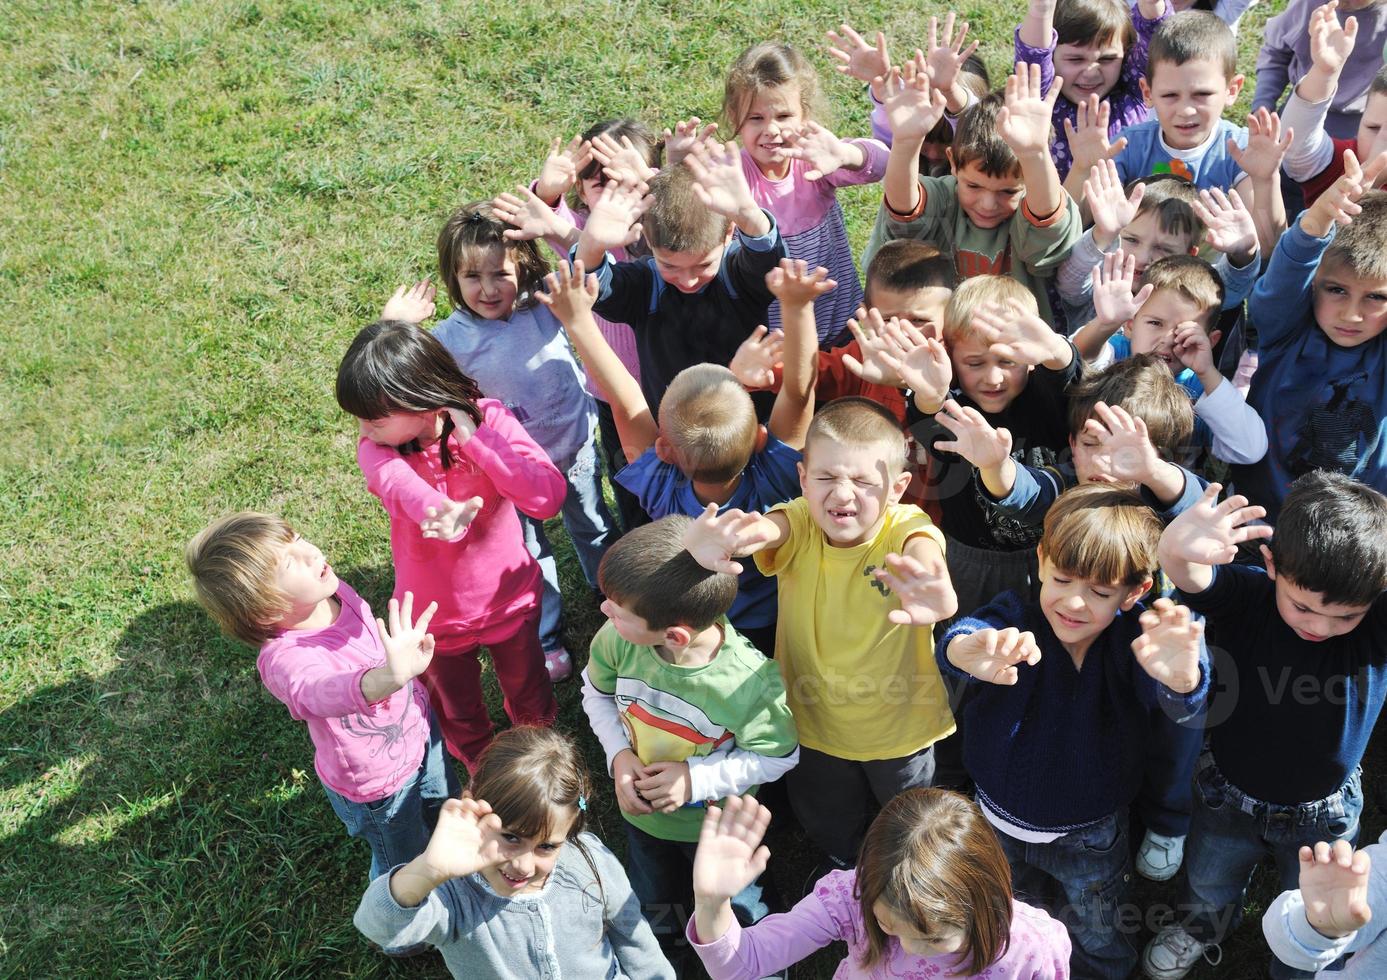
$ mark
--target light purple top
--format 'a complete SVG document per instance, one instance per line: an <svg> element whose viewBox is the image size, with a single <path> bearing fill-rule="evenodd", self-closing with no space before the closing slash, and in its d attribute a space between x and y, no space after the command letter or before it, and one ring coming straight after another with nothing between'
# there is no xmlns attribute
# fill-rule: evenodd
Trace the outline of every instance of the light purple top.
<svg viewBox="0 0 1387 980"><path fill-rule="evenodd" d="M429 735L427 692L413 680L382 701L367 703L360 685L364 673L385 663L385 652L370 606L345 583L339 583L337 594L341 607L336 621L322 629L284 631L263 644L256 667L266 688L288 707L292 718L306 723L315 748L315 770L325 786L354 802L371 802L393 794L419 768Z"/></svg>
<svg viewBox="0 0 1387 980"><path fill-rule="evenodd" d="M849 953L834 973L835 980L943 977L953 975L959 968L954 954L925 957L907 953L893 937L883 955L869 971L861 967L861 957L868 945L859 901L854 897L855 871L832 871L818 881L813 891L787 913L770 915L744 930L734 920L728 932L712 943L698 943L694 917L689 919L686 934L712 980L753 980L776 973L834 941L847 942ZM1043 911L1014 901L1010 941L1002 957L981 971L966 976L999 980L1068 980L1071 943L1065 928Z"/></svg>
<svg viewBox="0 0 1387 980"><path fill-rule="evenodd" d="M1109 139L1114 139L1127 126L1144 121L1148 118L1148 110L1140 89L1140 81L1146 73L1148 47L1152 36L1160 23L1171 11L1171 4L1166 2L1160 18L1149 20L1142 15L1137 4L1131 6L1131 16L1136 32L1136 40L1131 49L1126 52L1117 82L1104 100L1110 105ZM1063 122L1076 123L1077 106L1062 95L1056 102L1052 118L1054 130L1052 157L1061 180L1065 179L1072 166L1072 156ZM1040 66L1042 90L1047 93L1055 79L1054 56L1058 36L1053 30L1050 45L1044 48L1032 47L1021 40L1019 26L1015 34L1015 53L1017 61Z"/></svg>
<svg viewBox="0 0 1387 980"><path fill-rule="evenodd" d="M838 287L815 301L816 330L821 345L839 341L846 334L846 323L863 301L863 292L836 192L839 187L877 182L884 177L889 149L877 139L856 139L848 141L864 151L865 165L857 170L842 168L813 182L804 176L811 166L802 160L792 160L788 176L776 181L765 176L745 148L742 153L743 170L756 203L773 215L781 231L789 258L806 260L810 267L824 266ZM774 328L780 325L779 301L772 303L767 315L767 326Z"/></svg>

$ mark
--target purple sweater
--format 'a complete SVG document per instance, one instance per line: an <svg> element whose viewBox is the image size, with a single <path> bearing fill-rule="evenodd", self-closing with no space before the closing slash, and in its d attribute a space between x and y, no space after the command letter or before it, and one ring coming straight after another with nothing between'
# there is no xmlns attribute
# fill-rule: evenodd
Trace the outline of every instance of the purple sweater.
<svg viewBox="0 0 1387 980"><path fill-rule="evenodd" d="M1161 20L1171 12L1171 5L1166 3L1160 18L1149 20L1142 16L1136 3L1131 7L1131 17L1136 30L1136 41L1125 56L1118 80L1105 99L1111 107L1109 137L1113 139L1127 126L1147 120L1149 114L1140 89L1140 81L1146 73L1148 45ZM1077 106L1062 95L1055 104L1052 120L1054 129L1052 156L1061 180L1065 179L1072 166L1072 158L1064 126L1066 120L1073 124L1077 117ZM1040 66L1042 88L1047 94L1055 78L1054 57L1058 37L1053 31L1050 45L1045 48L1033 47L1022 42L1019 27L1015 35L1015 53L1017 61Z"/></svg>

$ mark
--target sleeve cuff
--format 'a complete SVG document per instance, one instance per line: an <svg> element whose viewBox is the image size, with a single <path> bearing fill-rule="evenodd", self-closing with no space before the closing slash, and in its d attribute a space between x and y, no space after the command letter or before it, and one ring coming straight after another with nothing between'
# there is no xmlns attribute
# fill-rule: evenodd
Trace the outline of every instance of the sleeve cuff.
<svg viewBox="0 0 1387 980"><path fill-rule="evenodd" d="M738 235L743 247L751 251L760 252L768 252L772 250L779 239L780 235L775 218L770 212L762 208L762 213L767 217L770 227L766 233L760 236L752 237Z"/></svg>
<svg viewBox="0 0 1387 980"><path fill-rule="evenodd" d="M917 220L923 215L928 197L926 189L923 182L919 182L919 199L914 209L910 212L900 212L891 207L889 203L883 197L883 208L891 219L901 223L906 223Z"/></svg>

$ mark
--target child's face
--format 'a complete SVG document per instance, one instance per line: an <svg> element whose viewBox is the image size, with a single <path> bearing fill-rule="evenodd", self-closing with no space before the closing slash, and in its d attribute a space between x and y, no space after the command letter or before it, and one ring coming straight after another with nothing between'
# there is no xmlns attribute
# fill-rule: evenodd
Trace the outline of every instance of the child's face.
<svg viewBox="0 0 1387 980"><path fill-rule="evenodd" d="M507 320L513 311L519 288L516 265L508 251L500 246L494 246L464 259L458 270L458 282L465 304L477 316L490 320Z"/></svg>
<svg viewBox="0 0 1387 980"><path fill-rule="evenodd" d="M814 520L833 547L852 547L871 541L879 531L888 507L899 501L909 482L910 474L890 466L885 458L884 447L877 445L850 446L816 437L805 449L804 459L798 466L802 491Z"/></svg>
<svg viewBox="0 0 1387 980"><path fill-rule="evenodd" d="M1243 84L1243 76L1226 77L1221 64L1211 59L1195 59L1180 65L1167 61L1160 61L1150 67L1142 86L1147 103L1153 107L1159 121L1164 139L1172 148L1186 150L1200 146L1210 137L1225 110L1235 102Z"/></svg>
<svg viewBox="0 0 1387 980"><path fill-rule="evenodd" d="M503 826L498 836L503 860L500 865L483 869L482 874L493 890L503 898L540 891L557 862L576 814L570 814L561 826L556 826L546 837L523 837L513 833Z"/></svg>
<svg viewBox="0 0 1387 980"><path fill-rule="evenodd" d="M1020 176L992 177L982 171L977 161L969 161L962 168L954 167L959 205L974 226L984 229L995 228L1010 220L1019 208L1024 190L1024 185Z"/></svg>
<svg viewBox="0 0 1387 980"><path fill-rule="evenodd" d="M1054 56L1054 70L1061 80L1061 95L1072 103L1079 104L1095 94L1103 99L1117 83L1121 70L1125 51L1121 39L1115 37L1102 44L1057 44Z"/></svg>
<svg viewBox="0 0 1387 980"><path fill-rule="evenodd" d="M1077 435L1071 434L1069 438L1071 453L1071 461L1075 469L1076 477L1080 484L1095 483L1117 485L1121 482L1112 476L1110 455L1103 451L1098 437L1087 431L1081 429Z"/></svg>
<svg viewBox="0 0 1387 980"><path fill-rule="evenodd" d="M879 926L885 934L897 938L904 950L914 956L929 957L957 953L963 949L967 941L967 934L957 927L941 924L930 928L928 932L923 932L907 917L899 914L884 902L877 900L872 910Z"/></svg>
<svg viewBox="0 0 1387 980"><path fill-rule="evenodd" d="M297 534L293 540L284 544L276 565L275 585L290 601L295 610L313 607L336 594L339 584L338 579L322 553L317 547Z"/></svg>
<svg viewBox="0 0 1387 980"><path fill-rule="evenodd" d="M1346 268L1335 266L1326 267L1322 264L1316 275L1314 286L1314 314L1319 327L1335 345L1346 348L1357 347L1381 335L1387 326L1387 281L1356 276Z"/></svg>
<svg viewBox="0 0 1387 980"><path fill-rule="evenodd" d="M1208 311L1173 289L1157 289L1147 300L1124 329L1130 338L1132 354L1151 354L1161 361L1174 373L1182 368L1175 356L1173 344L1176 327L1185 321L1195 321L1207 328Z"/></svg>
<svg viewBox="0 0 1387 980"><path fill-rule="evenodd" d="M396 412L379 419L359 419L361 436L379 445L398 447L417 440L422 444L427 444L437 439L441 423L441 412Z"/></svg>
<svg viewBox="0 0 1387 980"><path fill-rule="evenodd" d="M1369 160L1387 149L1387 94L1372 93L1368 97L1358 130L1356 155L1362 160ZM1379 177L1375 185L1380 187L1387 178L1387 173Z"/></svg>
<svg viewBox="0 0 1387 980"><path fill-rule="evenodd" d="M699 292L717 276L726 245L720 245L707 252L677 251L652 246L650 250L655 262L658 273L665 282L681 292L690 294Z"/></svg>
<svg viewBox="0 0 1387 980"><path fill-rule="evenodd" d="M1047 621L1060 642L1069 648L1085 648L1110 625L1119 611L1129 610L1150 585L1149 581L1133 587L1117 583L1100 582L1056 569L1041 552L1040 571L1041 586L1040 604Z"/></svg>
<svg viewBox="0 0 1387 980"><path fill-rule="evenodd" d="M1187 254L1192 255L1197 254L1198 248L1188 235L1161 230L1156 212L1152 210L1139 214L1121 230L1120 237L1121 247L1126 254L1135 258L1135 275L1139 280L1149 265L1162 258L1174 255Z"/></svg>
<svg viewBox="0 0 1387 980"><path fill-rule="evenodd" d="M620 637L630 643L641 646L659 646L665 642L665 630L654 630L645 619L619 603L609 596L602 603L600 607L602 613L612 622L613 626Z"/></svg>
<svg viewBox="0 0 1387 980"><path fill-rule="evenodd" d="M985 342L974 336L966 336L949 347L955 379L962 391L986 414L995 414L1006 408L1025 388L1029 377L1029 367L993 353Z"/></svg>
<svg viewBox="0 0 1387 980"><path fill-rule="evenodd" d="M870 302L888 322L892 317L907 321L930 338L941 339L944 310L953 291L943 287L926 287L914 290L893 290L877 284L869 284Z"/></svg>
<svg viewBox="0 0 1387 980"><path fill-rule="evenodd" d="M1285 577L1277 574L1274 561L1267 547L1261 549L1265 560L1268 577L1273 580L1278 613L1284 622L1303 640L1318 642L1349 633L1356 628L1371 609L1371 605L1351 606L1327 601L1323 594L1300 587Z"/></svg>
<svg viewBox="0 0 1387 980"><path fill-rule="evenodd" d="M785 176L791 159L785 155L784 136L786 132L799 132L804 122L803 109L799 85L792 83L765 88L754 96L747 107L745 118L737 135L763 174L777 178Z"/></svg>

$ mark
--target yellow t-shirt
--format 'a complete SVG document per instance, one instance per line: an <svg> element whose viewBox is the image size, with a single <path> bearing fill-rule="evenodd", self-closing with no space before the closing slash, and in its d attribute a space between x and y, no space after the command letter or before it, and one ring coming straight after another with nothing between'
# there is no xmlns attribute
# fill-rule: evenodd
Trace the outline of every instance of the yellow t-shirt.
<svg viewBox="0 0 1387 980"><path fill-rule="evenodd" d="M763 574L778 576L779 609L775 650L802 745L840 758L859 761L897 758L909 755L954 732L954 722L934 657L932 628L892 624L886 616L900 602L873 574L889 552L900 553L909 538L924 534L944 550L944 536L917 506L900 504L890 506L875 540L850 548L833 547L815 523L802 497L771 509L785 514L791 530L780 548L759 552L753 557Z"/></svg>

